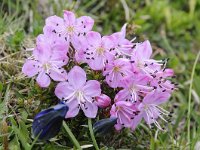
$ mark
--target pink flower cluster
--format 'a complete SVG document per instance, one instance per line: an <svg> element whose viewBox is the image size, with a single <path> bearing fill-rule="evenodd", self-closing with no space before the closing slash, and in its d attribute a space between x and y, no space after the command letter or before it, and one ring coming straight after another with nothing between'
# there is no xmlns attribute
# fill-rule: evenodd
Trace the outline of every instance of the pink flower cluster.
<svg viewBox="0 0 200 150"><path fill-rule="evenodd" d="M85 115L90 118L96 118L98 107L103 108L110 106L110 115L117 118L117 123L115 127L118 131L124 127L130 128L134 130L143 118L150 127L153 124L162 130L162 128L156 119L160 118L167 122L163 116L170 114L159 105L168 101L172 92L173 92L177 85L169 79L174 76L173 70L166 68L167 59L161 60L155 60L151 58L152 52L152 48L148 40L141 43L137 43L132 40L126 39L126 24L122 27L121 31L105 36L101 36L101 34L92 30L95 21L90 16L83 16L76 18L73 12L68 11L64 11L63 18L56 16L52 16L47 18L42 34L37 37L36 46L32 52L32 56L27 59L22 69L23 73L29 77L37 76L36 80L40 87L47 87L51 84L51 79L59 82L55 89L55 95L69 107L66 118L75 117L81 108ZM110 97L104 94L100 87L103 82L107 84L107 89L114 91L116 95L112 102ZM105 78L100 80L87 80L87 75L93 72L101 74ZM82 69L79 65L84 66Z"/></svg>

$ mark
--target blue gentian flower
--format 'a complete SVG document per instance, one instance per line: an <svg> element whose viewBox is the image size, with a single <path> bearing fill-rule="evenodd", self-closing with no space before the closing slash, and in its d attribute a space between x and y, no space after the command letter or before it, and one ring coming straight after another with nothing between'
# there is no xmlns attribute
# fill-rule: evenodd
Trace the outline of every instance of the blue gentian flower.
<svg viewBox="0 0 200 150"><path fill-rule="evenodd" d="M42 111L37 114L34 119L32 128L33 130L33 134L36 138L38 135L38 139L43 140L47 140L57 135L61 128L63 120L65 119L65 116L68 110L68 106L64 104L60 103L55 106L48 109Z"/></svg>
<svg viewBox="0 0 200 150"><path fill-rule="evenodd" d="M109 118L108 118L97 121L93 126L93 129L96 136L100 136L99 137L104 135L110 132L111 130L112 132L112 129L117 122L117 118L113 117Z"/></svg>

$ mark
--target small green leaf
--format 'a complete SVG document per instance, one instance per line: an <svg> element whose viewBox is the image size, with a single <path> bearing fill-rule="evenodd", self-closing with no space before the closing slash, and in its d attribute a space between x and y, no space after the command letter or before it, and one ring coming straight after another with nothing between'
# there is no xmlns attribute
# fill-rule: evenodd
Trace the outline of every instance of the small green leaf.
<svg viewBox="0 0 200 150"><path fill-rule="evenodd" d="M4 83L0 82L0 92L2 92L3 88L3 84Z"/></svg>

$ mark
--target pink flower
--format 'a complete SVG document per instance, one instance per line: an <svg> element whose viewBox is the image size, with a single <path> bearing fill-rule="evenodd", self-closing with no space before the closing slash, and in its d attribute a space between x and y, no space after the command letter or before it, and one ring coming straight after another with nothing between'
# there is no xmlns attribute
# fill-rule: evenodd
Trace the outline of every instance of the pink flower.
<svg viewBox="0 0 200 150"><path fill-rule="evenodd" d="M129 76L134 73L131 72L131 65L129 60L124 58L120 58L118 59L117 59L113 61L107 63L105 67L105 69L103 73L104 76L106 76L106 81L110 87L115 88L120 86L121 80L128 76Z"/></svg>
<svg viewBox="0 0 200 150"><path fill-rule="evenodd" d="M86 36L87 43L88 45L85 52L84 53L87 61L90 67L94 70L102 70L105 66L106 62L110 59L112 59L112 57L110 53L109 52L110 48L111 48L113 43L112 42L107 36L105 36L101 38L101 36L98 32L90 31Z"/></svg>
<svg viewBox="0 0 200 150"><path fill-rule="evenodd" d="M53 30L51 31L54 32L60 37L63 37L68 43L70 42L73 44L79 36L85 35L86 33L92 29L94 22L94 21L91 17L87 16L83 16L76 19L75 15L73 12L64 10L64 19L57 16L52 16L47 18L46 21L46 26L50 26Z"/></svg>
<svg viewBox="0 0 200 150"><path fill-rule="evenodd" d="M157 121L156 122L157 118L161 118L163 121L168 122L164 119L163 115L168 116L170 113L159 106L161 104L166 103L170 96L170 94L166 92L161 92L158 90L156 90L146 95L143 100L137 107L139 111L139 113L134 119L132 123L132 129L134 130L136 126L140 123L141 119L144 118L144 119L149 126L151 127L151 124L155 124L154 125L159 128L158 129L162 130L162 128L158 122Z"/></svg>
<svg viewBox="0 0 200 150"><path fill-rule="evenodd" d="M28 59L26 61L22 68L22 72L29 77L32 77L38 74L37 78L36 79L37 83L42 87L48 87L50 83L50 77L55 81L62 81L66 80L66 71L61 67L65 65L66 65L68 61L68 57L62 52L56 51L52 51L50 45L47 43L40 43L37 47L33 52L33 55Z"/></svg>
<svg viewBox="0 0 200 150"><path fill-rule="evenodd" d="M62 82L58 84L55 90L55 93L58 98L64 101L69 108L68 113L67 111L66 118L68 118L75 117L78 113L80 109L81 108L86 116L90 118L95 118L97 113L98 108L95 102L95 97L100 96L101 92L100 85L99 81L93 80L86 81L86 74L84 70L78 66L76 66L72 68L68 74L68 81L66 82Z"/></svg>
<svg viewBox="0 0 200 150"><path fill-rule="evenodd" d="M123 101L138 102L136 101L141 100L140 96L144 96L142 95L150 92L155 88L148 86L147 85L148 81L145 76L141 75L132 75L131 77L127 77L123 80L121 82L121 86L125 89L120 90L116 95L115 97L115 101Z"/></svg>
<svg viewBox="0 0 200 150"><path fill-rule="evenodd" d="M99 96L98 96L95 98L97 106L101 107L99 108L104 108L108 107L111 103L111 101L110 97L106 96L108 95L102 94Z"/></svg>
<svg viewBox="0 0 200 150"><path fill-rule="evenodd" d="M114 43L113 48L110 50L115 53L116 56L125 56L123 55L127 56L125 55L131 56L131 55L133 51L133 47L134 49L135 44L132 43L134 39L130 41L125 38L126 34L126 25L128 24L125 24L122 28L120 32L112 33L114 34L110 35L110 37Z"/></svg>
<svg viewBox="0 0 200 150"><path fill-rule="evenodd" d="M134 72L138 73L140 72L147 75L151 77L154 73L161 70L161 66L166 63L164 62L166 61L160 60L157 61L150 58L152 54L152 49L149 41L148 40L141 43L136 44L133 54L131 58L131 61L133 65L134 71Z"/></svg>
<svg viewBox="0 0 200 150"><path fill-rule="evenodd" d="M48 44L51 48L52 51L61 51L65 54L67 54L69 48L69 44L66 42L64 38L57 37L56 33L52 32L53 28L52 30L52 27L48 26L46 26L43 28L43 32L45 33L38 35L38 36L36 40L36 45L43 44L43 43L47 44L48 42Z"/></svg>
<svg viewBox="0 0 200 150"><path fill-rule="evenodd" d="M158 72L154 74L153 78L150 78L149 80L150 86L154 87L154 88L158 89L163 92L169 92L169 93L173 92L174 89L176 89L177 84L173 82L172 83L169 79L174 76L174 73L172 69L165 69L161 71L158 71Z"/></svg>
<svg viewBox="0 0 200 150"><path fill-rule="evenodd" d="M76 39L76 41L73 46L74 46L75 50L75 57L74 57L76 62L81 63L87 63L87 60L85 56L86 50L88 46L88 45L87 41L85 37L78 37L80 38Z"/></svg>
<svg viewBox="0 0 200 150"><path fill-rule="evenodd" d="M111 117L116 117L117 119L117 124L115 126L116 130L120 130L124 127L130 128L132 124L132 120L134 119L135 115L139 114L138 113L138 111L134 104L129 102L121 101L120 101L116 102L116 103L112 105L111 112L110 110Z"/></svg>

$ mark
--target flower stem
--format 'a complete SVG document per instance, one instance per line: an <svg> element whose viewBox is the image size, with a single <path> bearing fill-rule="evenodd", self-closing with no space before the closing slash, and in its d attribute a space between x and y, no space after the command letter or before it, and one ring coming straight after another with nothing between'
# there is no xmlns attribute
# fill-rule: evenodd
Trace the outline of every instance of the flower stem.
<svg viewBox="0 0 200 150"><path fill-rule="evenodd" d="M199 58L200 56L200 51L199 51L197 56L196 57L195 61L193 65L191 76L191 80L189 90L188 104L188 108L187 121L187 139L189 145L190 143L190 120L191 106L191 102L192 88L193 82L195 71L196 66Z"/></svg>
<svg viewBox="0 0 200 150"><path fill-rule="evenodd" d="M79 150L81 150L82 149L79 143L73 134L68 126L64 121L63 124L63 125L65 129L68 134L68 135L76 148Z"/></svg>
<svg viewBox="0 0 200 150"><path fill-rule="evenodd" d="M94 135L92 127L92 123L91 118L88 118L88 125L90 133L91 139L92 137L93 144L96 150L99 150L99 148Z"/></svg>

